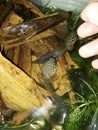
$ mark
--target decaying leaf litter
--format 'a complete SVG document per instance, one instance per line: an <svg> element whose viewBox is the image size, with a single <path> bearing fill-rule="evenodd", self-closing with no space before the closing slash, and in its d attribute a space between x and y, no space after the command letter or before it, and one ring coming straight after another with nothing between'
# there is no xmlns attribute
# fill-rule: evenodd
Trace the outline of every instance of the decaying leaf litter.
<svg viewBox="0 0 98 130"><path fill-rule="evenodd" d="M68 71L72 68L79 68L72 60L67 50L72 50L75 42L76 42L77 38L76 34L71 36L70 35L71 33L66 26L67 22L71 16L71 13L67 12L53 14L45 16L40 10L29 1L25 0L11 0L9 1L0 1L3 8L7 5L8 8L1 17L2 19L1 23L0 36L1 53L0 54L0 78L1 106L1 110L3 115L9 119L4 121L10 124L19 125L25 121L31 114L33 109L40 108L45 103L47 107L47 98L53 97L58 102L57 98L63 96L64 94L68 94L70 99L72 108L74 107L75 95L71 87L70 79L69 81L68 76ZM23 16L18 14L21 10L25 12ZM49 120L49 115L50 114L46 115L46 119ZM62 104L57 103L56 108L57 106ZM35 18L31 18L33 14ZM30 16L27 20L26 17L27 16ZM10 111L9 114L5 111ZM8 117L13 116L10 118Z"/></svg>
<svg viewBox="0 0 98 130"><path fill-rule="evenodd" d="M31 111L33 108L37 107L41 107L44 103L46 99L45 98L49 96L52 96L51 92L46 88L51 80L53 86L55 86L54 90L56 91L57 95L62 95L66 93L67 92L69 92L69 96L71 97L71 93L70 83L66 76L66 82L64 78L61 81L62 76L66 74L67 72L65 69L64 73L60 66L64 63L65 58L61 63L56 63L56 62L53 56L49 57L47 57L48 53L50 53L56 48L58 48L59 43L58 38L59 40L58 35L54 28L48 29L61 22L66 21L70 18L70 13L55 14L48 16L44 16L37 7L36 7L30 2L24 0L22 1L17 1L5 2L10 5L8 7L9 11L9 15L8 15L6 9L4 15L2 15L3 18L6 13L8 16L9 17L5 16L5 20L2 20L1 25L1 35L0 39L1 49L0 68L1 72L0 77L1 89L0 87L1 94L1 98L5 104L8 109L12 109L12 111ZM26 20L21 17L16 13L14 8L19 8L16 6L20 6L22 5L29 10L31 14L31 11L37 15L37 18L28 20ZM30 115L30 112L25 112L25 113L22 117L22 112L18 112L20 113L20 115L16 112L12 120L10 123L17 125L21 123L25 118ZM51 58L52 62L46 65L45 64L47 63L39 64L31 64L33 60L34 59L39 57L40 60L41 56L46 57L42 55L46 55L47 58L43 60L45 62ZM42 69L40 69L44 66L45 66L43 70L50 74L48 74L48 79L45 79L45 73L43 79ZM54 65L55 73L52 67L52 64L54 64ZM17 120L18 116L20 116L19 120ZM40 87L44 85L44 88ZM59 53L57 57L58 59L59 55ZM6 5L1 4L4 6ZM58 54L58 49L57 52ZM7 60L10 59L9 61ZM58 66L57 68L55 67ZM60 86L59 88L57 87Z"/></svg>

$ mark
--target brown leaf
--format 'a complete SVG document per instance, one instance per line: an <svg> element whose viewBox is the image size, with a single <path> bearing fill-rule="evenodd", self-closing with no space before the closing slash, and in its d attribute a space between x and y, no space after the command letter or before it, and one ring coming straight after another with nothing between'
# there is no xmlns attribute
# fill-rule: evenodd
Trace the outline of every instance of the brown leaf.
<svg viewBox="0 0 98 130"><path fill-rule="evenodd" d="M4 102L7 106L7 107L12 109L16 111L32 110L33 108L42 106L42 104L46 101L45 97L50 94L43 89L32 79L21 70L6 59L0 54L0 88L1 96Z"/></svg>

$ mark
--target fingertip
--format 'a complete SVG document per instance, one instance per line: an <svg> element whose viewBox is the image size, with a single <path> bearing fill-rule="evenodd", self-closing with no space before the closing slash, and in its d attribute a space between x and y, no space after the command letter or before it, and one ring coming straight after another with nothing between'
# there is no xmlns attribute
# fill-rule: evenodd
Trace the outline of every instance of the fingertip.
<svg viewBox="0 0 98 130"><path fill-rule="evenodd" d="M87 21L92 23L98 26L98 16L97 18L98 12L98 1L96 2L92 2L87 5L81 13L80 16L84 21Z"/></svg>
<svg viewBox="0 0 98 130"><path fill-rule="evenodd" d="M97 32L94 31L94 27L91 23L87 22L83 22L85 23L81 24L77 30L77 34L80 36L78 37L85 38ZM97 31L98 33L98 30Z"/></svg>
<svg viewBox="0 0 98 130"><path fill-rule="evenodd" d="M85 11L86 13L86 8L83 8L85 9L81 12L80 17L82 20L87 21L88 21L88 16L87 18Z"/></svg>
<svg viewBox="0 0 98 130"><path fill-rule="evenodd" d="M88 54L86 50L87 50L83 45L79 50L79 55L84 58L88 58Z"/></svg>
<svg viewBox="0 0 98 130"><path fill-rule="evenodd" d="M80 25L77 30L77 33L79 37L84 38L86 37L83 35L85 35L82 28L80 27L83 25Z"/></svg>
<svg viewBox="0 0 98 130"><path fill-rule="evenodd" d="M91 64L92 64L93 68L98 69L98 59L94 60L93 60Z"/></svg>
<svg viewBox="0 0 98 130"><path fill-rule="evenodd" d="M86 38L87 37L95 34L98 33L98 26L92 24L88 22L83 22L85 23L81 24L77 30L77 34L82 38Z"/></svg>

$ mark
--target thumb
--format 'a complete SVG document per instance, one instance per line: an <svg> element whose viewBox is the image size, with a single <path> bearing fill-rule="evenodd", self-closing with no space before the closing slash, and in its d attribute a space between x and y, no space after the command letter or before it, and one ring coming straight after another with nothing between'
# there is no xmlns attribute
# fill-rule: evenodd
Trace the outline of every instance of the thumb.
<svg viewBox="0 0 98 130"><path fill-rule="evenodd" d="M97 18L98 14L98 2L90 2L92 3L88 4L82 12L81 14L81 18L85 21L87 21L94 24L98 26L98 16Z"/></svg>

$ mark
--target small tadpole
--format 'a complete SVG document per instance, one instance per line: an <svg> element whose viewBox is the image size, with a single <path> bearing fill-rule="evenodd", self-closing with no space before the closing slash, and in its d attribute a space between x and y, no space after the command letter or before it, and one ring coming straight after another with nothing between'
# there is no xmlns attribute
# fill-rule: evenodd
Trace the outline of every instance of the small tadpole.
<svg viewBox="0 0 98 130"><path fill-rule="evenodd" d="M74 47L74 43L75 44L77 40L77 36L76 32L72 31L73 32L69 32L65 38L65 39L62 44L61 47L58 48L54 50L43 55L36 60L34 61L32 61L32 63L39 64L43 63L47 61L51 58L54 58L55 59L62 55L67 51L71 51Z"/></svg>

